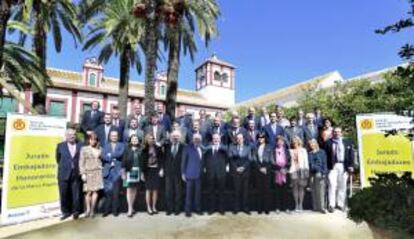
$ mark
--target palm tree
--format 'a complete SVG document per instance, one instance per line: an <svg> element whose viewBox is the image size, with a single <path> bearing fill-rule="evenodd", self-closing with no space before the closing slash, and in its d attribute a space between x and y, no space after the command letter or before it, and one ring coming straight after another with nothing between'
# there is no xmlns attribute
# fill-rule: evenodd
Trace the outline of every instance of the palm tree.
<svg viewBox="0 0 414 239"><path fill-rule="evenodd" d="M49 32L51 32L54 42L56 52L60 52L62 48L62 34L61 29L62 27L72 35L76 46L78 41L82 40L80 25L77 16L76 5L70 0L50 0L46 1L42 0L30 0L29 10L31 10L29 14L32 17L28 19L28 23L32 25L34 34L32 43L33 45L33 50L39 59L42 69L46 72L46 63L47 57L46 53L47 47L47 37ZM46 92L38 92L35 88L33 91L33 106L41 113L45 113ZM25 19L24 14L25 9L23 6L16 12L15 17L17 20L21 20Z"/></svg>
<svg viewBox="0 0 414 239"><path fill-rule="evenodd" d="M138 72L141 73L141 64L139 58L139 50L141 46L141 42L144 32L143 21L137 18L131 13L134 5L134 0L114 0L108 2L105 6L103 12L92 19L91 28L88 39L84 45L84 49L94 48L98 45L103 45L98 58L99 62L106 63L114 55L119 56L120 64L120 69L119 92L118 101L121 117L126 118L128 98L129 80L131 66L135 66Z"/></svg>
<svg viewBox="0 0 414 239"><path fill-rule="evenodd" d="M181 49L183 49L184 54L189 53L192 60L197 49L193 38L195 30L194 22L197 22L199 35L204 39L207 46L211 38L217 35L217 30L216 21L220 13L216 0L197 1L171 0L171 5L175 11L168 15L166 19L167 25L165 37L165 44L169 51L167 81L166 111L173 120L175 117L178 82L178 74L179 70Z"/></svg>

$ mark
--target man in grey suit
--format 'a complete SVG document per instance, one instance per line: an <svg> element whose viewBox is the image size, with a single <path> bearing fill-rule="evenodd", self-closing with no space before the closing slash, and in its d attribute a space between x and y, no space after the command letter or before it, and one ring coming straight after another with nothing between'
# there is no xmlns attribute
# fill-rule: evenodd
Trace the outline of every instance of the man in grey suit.
<svg viewBox="0 0 414 239"><path fill-rule="evenodd" d="M313 113L309 113L306 115L307 121L307 123L305 127L304 128L305 143L309 142L309 140L314 139L318 139L318 134L319 134L318 130L318 126L315 123L315 117Z"/></svg>
<svg viewBox="0 0 414 239"><path fill-rule="evenodd" d="M132 106L132 113L127 116L127 123L129 126L131 119L137 119L138 123L138 127L141 129L144 129L147 123L147 118L142 113L142 109L141 105L139 101L134 101L133 105Z"/></svg>
<svg viewBox="0 0 414 239"><path fill-rule="evenodd" d="M124 143L128 143L129 139L132 135L136 135L141 143L142 142L143 142L144 137L144 133L139 126L138 119L134 118L131 118L128 126L125 130L123 136L123 141Z"/></svg>
<svg viewBox="0 0 414 239"><path fill-rule="evenodd" d="M302 142L306 143L308 142L304 142L305 138L305 134L303 129L302 127L297 125L297 121L295 117L291 117L290 120L290 126L285 129L286 134L288 143L290 144L292 143L292 139L296 136L300 138Z"/></svg>
<svg viewBox="0 0 414 239"><path fill-rule="evenodd" d="M162 147L163 147L165 143L167 138L165 137L167 136L165 128L159 123L159 119L157 114L155 114L151 116L150 124L145 128L145 135L149 134L153 135L154 138L157 146Z"/></svg>

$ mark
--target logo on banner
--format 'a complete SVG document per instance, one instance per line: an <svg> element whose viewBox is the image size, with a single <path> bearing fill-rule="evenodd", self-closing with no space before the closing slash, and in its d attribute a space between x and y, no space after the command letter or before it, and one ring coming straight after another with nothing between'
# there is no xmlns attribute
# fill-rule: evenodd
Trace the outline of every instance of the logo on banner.
<svg viewBox="0 0 414 239"><path fill-rule="evenodd" d="M27 125L25 121L26 120L21 119L17 119L13 121L13 128L18 131L21 131L26 129L26 125Z"/></svg>
<svg viewBox="0 0 414 239"><path fill-rule="evenodd" d="M373 128L374 124L374 123L373 119L366 119L362 120L360 124L361 128L365 130L369 130Z"/></svg>

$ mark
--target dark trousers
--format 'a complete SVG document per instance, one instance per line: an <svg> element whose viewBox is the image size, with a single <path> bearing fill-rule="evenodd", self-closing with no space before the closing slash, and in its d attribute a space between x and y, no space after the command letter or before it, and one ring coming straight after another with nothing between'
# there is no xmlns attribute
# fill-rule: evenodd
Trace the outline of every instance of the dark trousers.
<svg viewBox="0 0 414 239"><path fill-rule="evenodd" d="M113 214L117 214L119 212L120 204L120 192L122 188L122 180L120 176L116 178L112 179L112 181L108 183L112 183L112 186L106 187L105 190L105 202L104 211L105 213L109 213L112 211Z"/></svg>
<svg viewBox="0 0 414 239"><path fill-rule="evenodd" d="M60 197L61 210L62 214L79 214L81 213L83 201L81 195L81 181L80 176L76 175L72 172L68 180L58 180L59 191Z"/></svg>
<svg viewBox="0 0 414 239"><path fill-rule="evenodd" d="M262 211L268 212L269 210L269 195L271 179L269 170L266 174L261 173L258 168L254 173L255 177L255 187L257 195L256 197L257 209L258 212L264 212Z"/></svg>
<svg viewBox="0 0 414 239"><path fill-rule="evenodd" d="M200 212L201 210L201 179L199 178L197 179L187 179L186 182L186 193L185 208L185 212L187 213L191 213L192 209L195 209L195 211Z"/></svg>
<svg viewBox="0 0 414 239"><path fill-rule="evenodd" d="M165 195L167 210L169 212L173 212L171 211L177 212L177 213L181 211L181 207L182 201L181 203L182 197L182 180L180 176L176 175L166 175L165 184Z"/></svg>
<svg viewBox="0 0 414 239"><path fill-rule="evenodd" d="M209 197L208 199L209 203L208 204L208 208L209 212L212 212L217 210L217 208L220 212L224 211L224 203L225 183L225 176L220 176L208 175L207 178L207 182L208 184L207 189Z"/></svg>
<svg viewBox="0 0 414 239"><path fill-rule="evenodd" d="M283 211L289 210L293 210L294 206L293 199L291 196L291 194L289 191L289 186L288 182L280 186L277 183L275 187L276 209Z"/></svg>
<svg viewBox="0 0 414 239"><path fill-rule="evenodd" d="M233 177L234 189L235 190L234 211L238 212L242 206L243 210L248 211L248 194L249 178L249 174L247 173L238 174L240 173L234 173Z"/></svg>

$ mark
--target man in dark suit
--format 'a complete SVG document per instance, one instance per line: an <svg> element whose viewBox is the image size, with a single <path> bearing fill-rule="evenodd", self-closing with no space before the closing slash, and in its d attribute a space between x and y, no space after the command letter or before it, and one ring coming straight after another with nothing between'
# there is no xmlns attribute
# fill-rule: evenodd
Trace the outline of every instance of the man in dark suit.
<svg viewBox="0 0 414 239"><path fill-rule="evenodd" d="M122 137L125 130L126 124L125 120L120 118L120 112L118 107L117 106L113 106L111 111L112 121L112 125L116 127L118 132L118 136L120 143L123 139L123 137Z"/></svg>
<svg viewBox="0 0 414 239"><path fill-rule="evenodd" d="M104 113L98 109L100 106L98 101L93 101L91 105L92 109L85 112L84 112L81 123L80 127L85 136L85 140L86 139L88 135L96 129L99 125L103 123L103 121Z"/></svg>
<svg viewBox="0 0 414 239"><path fill-rule="evenodd" d="M251 148L256 148L257 142L257 136L259 132L256 128L256 123L252 120L250 120L248 124L247 131L246 144L247 144L253 147Z"/></svg>
<svg viewBox="0 0 414 239"><path fill-rule="evenodd" d="M328 177L329 184L328 191L329 204L328 211L332 213L336 207L343 211L345 210L345 202L346 198L347 184L348 176L354 172L354 152L353 147L351 142L347 140L342 138L342 130L339 126L333 129L333 137L327 141L325 146L325 150L327 157L327 164L329 172Z"/></svg>
<svg viewBox="0 0 414 239"><path fill-rule="evenodd" d="M76 133L74 129L69 128L66 132L66 139L64 142L57 144L56 154L56 158L58 166L58 182L62 215L61 220L63 220L69 217L73 214L73 218L76 219L80 216L83 201L81 195L81 180L79 172L79 159L80 151L82 144L76 141Z"/></svg>
<svg viewBox="0 0 414 239"><path fill-rule="evenodd" d="M247 132L245 128L241 127L240 126L240 119L238 116L234 116L232 119L231 123L231 127L230 127L227 129L226 142L227 145L233 144L237 144L237 136L238 134L242 134L244 139L247 137Z"/></svg>
<svg viewBox="0 0 414 239"><path fill-rule="evenodd" d="M207 175L208 190L209 200L209 205L208 209L210 215L217 210L217 201L218 203L218 210L220 214L224 215L224 197L225 189L226 169L228 162L227 147L221 144L221 138L219 134L215 133L212 137L213 139L212 143L206 150L204 154L204 161L203 168L205 168Z"/></svg>
<svg viewBox="0 0 414 239"><path fill-rule="evenodd" d="M290 120L290 126L285 129L287 140L290 146L291 142L292 144L292 139L296 136L300 138L303 143L307 145L307 142L303 140L305 140L305 134L303 129L301 126L297 125L297 121L295 117L291 117Z"/></svg>
<svg viewBox="0 0 414 239"><path fill-rule="evenodd" d="M134 135L138 136L139 141L142 142L144 141L144 133L139 126L139 124L138 119L134 118L132 118L129 122L129 124L127 128L125 130L122 136L123 138L122 142L127 143L128 143L129 139L132 135Z"/></svg>
<svg viewBox="0 0 414 239"><path fill-rule="evenodd" d="M207 116L206 110L205 109L201 109L199 112L199 118L198 120L200 129L203 139L202 138L203 144L204 145L206 145L207 144L206 135L209 129L212 125L211 118L210 120Z"/></svg>
<svg viewBox="0 0 414 239"><path fill-rule="evenodd" d="M122 161L125 148L123 143L119 142L119 138L118 131L110 131L109 138L109 142L105 145L103 147L101 155L103 163L104 192L105 194L105 210L103 216L106 217L112 211L113 215L116 216L119 214L120 202L119 198L122 185L121 172Z"/></svg>
<svg viewBox="0 0 414 239"><path fill-rule="evenodd" d="M253 150L250 145L246 145L244 141L244 137L242 133L238 133L236 137L236 145L229 145L229 153L230 171L232 175L234 184L235 195L234 206L234 213L237 214L241 207L246 214L250 214L248 206L248 194L250 171L250 165L253 160Z"/></svg>
<svg viewBox="0 0 414 239"><path fill-rule="evenodd" d="M131 120L132 119L136 119L138 122L138 128L142 129L141 130L145 128L147 123L147 118L142 113L142 108L140 102L137 100L133 102L132 107L132 112L127 117L127 125L129 125Z"/></svg>
<svg viewBox="0 0 414 239"><path fill-rule="evenodd" d="M149 134L153 135L154 138L157 146L162 147L163 147L166 142L167 132L163 125L162 126L159 122L159 116L156 114L155 114L150 117L150 123L146 128L144 132L145 132L145 135Z"/></svg>
<svg viewBox="0 0 414 239"><path fill-rule="evenodd" d="M262 107L261 114L259 118L259 126L258 130L261 131L263 131L264 127L269 123L270 123L270 117L268 111L266 107Z"/></svg>
<svg viewBox="0 0 414 239"><path fill-rule="evenodd" d="M315 108L314 112L315 112L314 122L316 126L317 125L319 127L323 126L324 118L320 109L319 108Z"/></svg>
<svg viewBox="0 0 414 239"><path fill-rule="evenodd" d="M254 123L255 128L258 129L260 126L260 117L256 116L255 113L255 109L254 107L250 107L248 110L248 114L244 119L242 126L243 124L243 126L246 130L249 129L249 122L252 120Z"/></svg>
<svg viewBox="0 0 414 239"><path fill-rule="evenodd" d="M176 121L179 123L181 127L185 127L188 131L189 130L192 128L193 121L192 123L192 117L191 113L186 113L184 109L183 108L179 108L178 113L179 117L177 117Z"/></svg>
<svg viewBox="0 0 414 239"><path fill-rule="evenodd" d="M166 145L165 150L164 170L165 172L165 184L166 210L166 214L169 215L174 211L175 215L179 214L181 210L182 185L181 174L181 162L185 145L182 143L180 143L181 134L178 130L171 132L170 139L170 143Z"/></svg>
<svg viewBox="0 0 414 239"><path fill-rule="evenodd" d="M211 127L207 130L206 137L207 143L210 144L212 143L212 138L213 134L219 134L221 139L221 143L225 144L226 142L226 132L225 127L220 117L218 116L216 116L213 121L213 123Z"/></svg>
<svg viewBox="0 0 414 239"><path fill-rule="evenodd" d="M266 140L270 145L274 146L276 142L276 137L281 136L285 138L286 138L285 132L284 128L277 123L277 116L275 112L272 112L270 116L270 122L269 124L265 126L264 131L266 135Z"/></svg>
<svg viewBox="0 0 414 239"><path fill-rule="evenodd" d="M200 215L202 214L201 209L201 170L202 166L203 154L201 144L201 135L196 133L193 137L193 142L185 147L184 152L182 156L181 168L182 178L186 183L186 193L185 208L186 216L190 218L192 210L194 208L196 213Z"/></svg>
<svg viewBox="0 0 414 239"><path fill-rule="evenodd" d="M112 125L112 117L110 113L106 113L103 118L104 122L105 123L100 125L94 130L98 138L99 142L101 146L105 146L109 140L109 133L112 131L117 131L117 129L116 127Z"/></svg>
<svg viewBox="0 0 414 239"><path fill-rule="evenodd" d="M164 105L160 104L159 103L157 111L158 113L158 118L159 122L164 128L167 132L170 132L171 130L171 124L172 126L171 117L167 114L165 112Z"/></svg>

